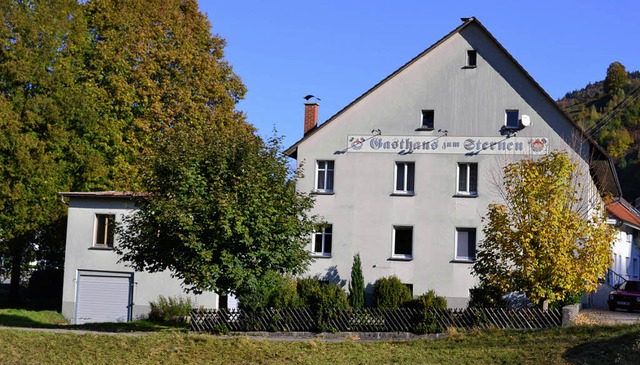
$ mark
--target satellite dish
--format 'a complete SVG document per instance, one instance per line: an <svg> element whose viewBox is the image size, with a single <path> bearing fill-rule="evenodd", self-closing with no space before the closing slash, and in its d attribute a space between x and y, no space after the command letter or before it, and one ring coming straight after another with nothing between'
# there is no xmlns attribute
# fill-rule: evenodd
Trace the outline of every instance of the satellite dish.
<svg viewBox="0 0 640 365"><path fill-rule="evenodd" d="M528 115L522 115L521 120L521 124L523 127L527 127L530 126L531 123L530 118Z"/></svg>

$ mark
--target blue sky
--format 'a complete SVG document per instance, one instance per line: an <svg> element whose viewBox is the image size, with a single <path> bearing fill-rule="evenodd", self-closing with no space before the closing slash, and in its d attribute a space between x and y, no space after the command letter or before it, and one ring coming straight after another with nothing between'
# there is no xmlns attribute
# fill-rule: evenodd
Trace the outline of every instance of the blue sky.
<svg viewBox="0 0 640 365"><path fill-rule="evenodd" d="M260 135L270 136L274 127L285 137L284 146L288 147L302 137L303 109L303 96L311 93L321 99L319 117L322 123L374 85L461 24L461 17L475 16L555 100L567 92L584 87L588 83L604 79L608 65L619 60L630 71L640 70L640 0L601 0L475 1L460 0L442 1L395 0L345 1L215 1L199 0L201 11L207 14L212 26L212 33L227 39L225 57L248 88L247 96L237 107L246 113L248 121L258 128Z"/></svg>

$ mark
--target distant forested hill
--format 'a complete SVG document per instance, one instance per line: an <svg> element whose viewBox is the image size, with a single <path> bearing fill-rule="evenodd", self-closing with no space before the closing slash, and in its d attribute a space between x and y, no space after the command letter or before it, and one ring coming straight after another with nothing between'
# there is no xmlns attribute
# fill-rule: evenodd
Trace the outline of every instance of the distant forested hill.
<svg viewBox="0 0 640 365"><path fill-rule="evenodd" d="M587 84L585 88L567 93L562 99L558 100L558 104L592 136L600 145L604 147L615 162L623 192L625 198L632 202L640 196L640 71L627 72L624 66L618 62L614 62L608 68L605 80Z"/></svg>

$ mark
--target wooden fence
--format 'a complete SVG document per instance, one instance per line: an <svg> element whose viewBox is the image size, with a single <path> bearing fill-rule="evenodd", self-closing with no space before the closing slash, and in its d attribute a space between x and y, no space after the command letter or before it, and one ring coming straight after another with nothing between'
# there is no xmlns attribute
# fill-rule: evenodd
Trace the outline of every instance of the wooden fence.
<svg viewBox="0 0 640 365"><path fill-rule="evenodd" d="M294 309L267 309L256 312L237 310L227 310L197 309L192 311L190 321L191 331L217 333L252 331L287 332L393 332L438 333L450 328L466 330L473 328L528 329L540 329L560 326L562 321L562 310L544 310L536 308L527 308L514 310L486 308L448 309L443 310L437 309L424 310L403 308L393 310L373 308L315 311L305 308Z"/></svg>

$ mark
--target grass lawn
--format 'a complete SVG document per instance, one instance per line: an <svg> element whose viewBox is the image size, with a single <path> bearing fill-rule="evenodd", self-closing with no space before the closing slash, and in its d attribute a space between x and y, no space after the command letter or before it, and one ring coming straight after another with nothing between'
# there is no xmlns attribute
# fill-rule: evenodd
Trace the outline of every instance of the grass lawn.
<svg viewBox="0 0 640 365"><path fill-rule="evenodd" d="M155 332L142 335L125 335L54 333L6 329L0 331L0 363L39 364L281 364L495 364L640 364L640 325L620 325L616 326L580 326L528 332L502 331L490 331L462 333L450 333L446 339L385 342L362 342L351 340L335 343L312 340L293 342L257 340L242 336L224 338L180 332Z"/></svg>
<svg viewBox="0 0 640 365"><path fill-rule="evenodd" d="M0 326L11 327L39 328L52 329L70 329L109 332L162 332L167 331L172 332L176 331L183 332L188 332L188 325L171 323L162 324L148 321L140 321L113 323L89 323L81 325L70 325L66 319L59 313L55 311L36 311L20 309L0 309Z"/></svg>

